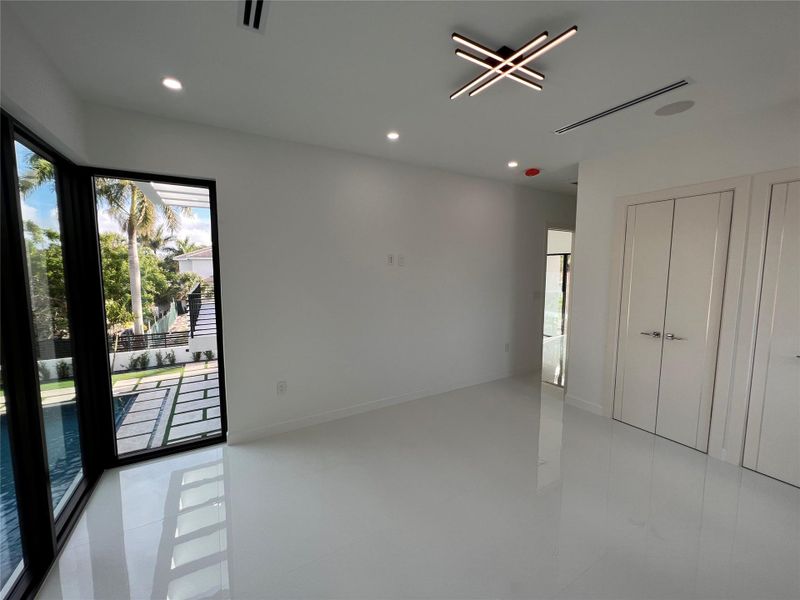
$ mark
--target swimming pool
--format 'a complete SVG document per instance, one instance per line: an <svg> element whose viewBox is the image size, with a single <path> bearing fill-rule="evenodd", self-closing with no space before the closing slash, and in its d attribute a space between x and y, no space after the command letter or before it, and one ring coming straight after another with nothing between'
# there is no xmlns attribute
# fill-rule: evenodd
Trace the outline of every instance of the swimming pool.
<svg viewBox="0 0 800 600"><path fill-rule="evenodd" d="M75 401L67 403L45 406L43 412L50 470L52 475L51 494L55 503L64 495L82 468ZM22 558L22 551L17 509L17 503L11 458L7 419L3 413L0 417L0 523L2 527L2 536L0 536L0 587L5 581Z"/></svg>

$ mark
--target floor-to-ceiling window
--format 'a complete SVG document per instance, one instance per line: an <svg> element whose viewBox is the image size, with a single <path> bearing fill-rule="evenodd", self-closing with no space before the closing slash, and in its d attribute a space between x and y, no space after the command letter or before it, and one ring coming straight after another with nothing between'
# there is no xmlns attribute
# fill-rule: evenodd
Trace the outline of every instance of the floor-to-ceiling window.
<svg viewBox="0 0 800 600"><path fill-rule="evenodd" d="M0 181L0 303L0 565L0 600L25 598L35 590L68 537L104 468L224 441L226 429L214 181L126 174L76 165L5 112L1 112L2 174Z"/></svg>
<svg viewBox="0 0 800 600"><path fill-rule="evenodd" d="M105 176L96 176L94 181L100 246L101 250L109 364L112 381L116 447L119 457L198 440L218 438L222 430L219 376L217 313L218 298L214 264L216 253L212 231L211 188L201 183L173 183L155 180Z"/></svg>
<svg viewBox="0 0 800 600"><path fill-rule="evenodd" d="M60 215L57 194L55 165L21 141L15 139L15 156L27 271L27 286L33 320L38 382L48 462L51 500L54 513L58 515L82 476L82 464L73 363L72 339L69 320L69 306L66 294L64 260L62 251Z"/></svg>

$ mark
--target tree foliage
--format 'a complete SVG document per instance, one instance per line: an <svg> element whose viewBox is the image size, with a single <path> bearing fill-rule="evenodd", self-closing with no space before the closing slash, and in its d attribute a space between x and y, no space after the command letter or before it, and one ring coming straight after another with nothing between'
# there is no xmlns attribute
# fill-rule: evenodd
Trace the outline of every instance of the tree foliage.
<svg viewBox="0 0 800 600"><path fill-rule="evenodd" d="M61 242L58 232L51 229L46 229L29 220L24 222L24 230L28 263L28 273L35 333L38 339L46 339L67 337L69 329Z"/></svg>
<svg viewBox="0 0 800 600"><path fill-rule="evenodd" d="M133 322L128 264L128 247L126 239L118 233L101 233L100 238L103 277L106 301L106 312L109 330L114 330L129 327ZM177 273L169 268L167 258L162 259L151 248L144 246L139 249L140 273L142 284L142 305L151 309L158 305L166 305L173 299L183 299L194 284L201 279L196 273Z"/></svg>

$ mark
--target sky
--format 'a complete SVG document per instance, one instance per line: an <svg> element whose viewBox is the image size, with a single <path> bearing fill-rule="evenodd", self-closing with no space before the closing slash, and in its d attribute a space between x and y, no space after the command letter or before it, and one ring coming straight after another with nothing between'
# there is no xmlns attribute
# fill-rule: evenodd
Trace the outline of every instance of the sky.
<svg viewBox="0 0 800 600"><path fill-rule="evenodd" d="M59 230L57 202L53 184L48 183L34 190L21 200L22 221L32 220L41 227ZM27 170L27 159L32 153L28 148L16 141L15 144L17 163L17 169L20 176Z"/></svg>
<svg viewBox="0 0 800 600"><path fill-rule="evenodd" d="M42 227L59 231L58 213L56 197L52 183L47 183L31 192L21 200L22 220L30 220ZM179 228L173 233L176 239L183 239L188 237L190 241L202 246L211 246L210 208L192 208L189 215L181 215ZM107 210L101 207L98 211L98 226L101 233L109 232L118 233L124 233L119 225L109 214ZM18 174L23 175L27 169L27 161L32 152L19 142L15 142ZM159 214L157 225L163 223Z"/></svg>
<svg viewBox="0 0 800 600"><path fill-rule="evenodd" d="M180 225L172 234L177 239L183 239L187 237L193 242L201 246L211 246L211 238L210 209L206 209L192 208L190 215L180 215ZM116 233L124 233L119 225L103 207L98 210L98 228L101 233L111 232ZM160 214L156 226L163 222Z"/></svg>

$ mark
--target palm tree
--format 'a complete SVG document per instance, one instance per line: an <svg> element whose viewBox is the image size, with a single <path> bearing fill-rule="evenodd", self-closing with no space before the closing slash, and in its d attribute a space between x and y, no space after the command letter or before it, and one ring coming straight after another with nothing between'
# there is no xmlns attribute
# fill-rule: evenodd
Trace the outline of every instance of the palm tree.
<svg viewBox="0 0 800 600"><path fill-rule="evenodd" d="M144 245L149 248L155 253L159 251L168 252L172 249L166 245L174 241L175 241L175 236L167 230L163 224L159 224L155 229L148 233L141 233L139 241Z"/></svg>
<svg viewBox="0 0 800 600"><path fill-rule="evenodd" d="M26 172L19 176L19 191L22 196L26 196L35 189L49 182L53 186L55 179L55 169L54 164L32 151L26 158L27 168Z"/></svg>
<svg viewBox="0 0 800 600"><path fill-rule="evenodd" d="M180 223L179 213L173 206L166 204L159 198L148 198L134 181L121 179L96 178L95 183L98 200L105 204L109 213L117 222L128 238L128 259L134 334L143 334L144 330L138 241L139 237L147 238L153 235L156 228L156 214L160 212L167 229L170 233L175 231ZM180 212L184 214L190 212L188 208L182 207Z"/></svg>
<svg viewBox="0 0 800 600"><path fill-rule="evenodd" d="M190 241L189 237L184 237L186 238L176 240L175 245L170 249L170 253L174 256L178 256L182 254L186 254L193 251L200 249L199 245L195 243Z"/></svg>
<svg viewBox="0 0 800 600"><path fill-rule="evenodd" d="M132 311L134 317L133 330L135 334L144 334L141 285L141 276L138 249L138 236L145 238L154 235L156 227L156 215L160 212L167 230L171 233L177 229L180 223L180 214L189 214L190 208L183 207L177 212L173 206L165 204L159 197L153 198L147 197L134 181L120 179L96 178L95 183L98 200L106 205L109 213L118 223L128 237L128 256ZM19 190L21 195L26 196L35 189L47 183L53 184L55 180L55 168L53 164L35 153L31 153L27 158L27 170L19 176Z"/></svg>

